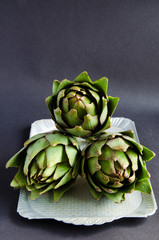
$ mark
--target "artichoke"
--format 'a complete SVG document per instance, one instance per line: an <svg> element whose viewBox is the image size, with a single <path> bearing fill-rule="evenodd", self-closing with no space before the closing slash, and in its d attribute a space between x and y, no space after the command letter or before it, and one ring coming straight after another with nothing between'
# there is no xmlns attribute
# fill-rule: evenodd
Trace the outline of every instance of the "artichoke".
<svg viewBox="0 0 159 240"><path fill-rule="evenodd" d="M104 195L113 201L117 203L125 200L125 193L129 193L135 190L146 193L150 194L152 190L149 181L150 175L144 166L146 166L145 161L151 160L155 155L152 151L136 142L134 139L134 133L131 131L125 131L127 132L113 133L105 133L101 134L99 138L95 141L90 143L82 152L81 175L87 179L90 191L93 197L98 200Z"/></svg>
<svg viewBox="0 0 159 240"><path fill-rule="evenodd" d="M119 98L115 97L107 96L108 79L104 77L94 82L91 81L89 77L87 72L83 72L79 75L72 81L65 79L61 82L54 80L53 85L53 90L52 95L46 98L46 103L51 114L52 119L55 121L57 127L60 131L65 132L77 137L87 138L89 137L96 136L100 133L106 129L110 127L110 119L118 103Z"/></svg>
<svg viewBox="0 0 159 240"><path fill-rule="evenodd" d="M6 167L19 167L18 171L11 183L11 186L15 188L15 189L25 187L30 192L30 198L33 200L45 193L49 191L53 192L54 201L58 201L65 191L69 189L76 178L78 174L80 165L80 158L81 154L78 143L75 138L62 134L58 131L54 131L50 133L44 133L36 135L29 139L24 143L24 147L17 153L7 162Z"/></svg>

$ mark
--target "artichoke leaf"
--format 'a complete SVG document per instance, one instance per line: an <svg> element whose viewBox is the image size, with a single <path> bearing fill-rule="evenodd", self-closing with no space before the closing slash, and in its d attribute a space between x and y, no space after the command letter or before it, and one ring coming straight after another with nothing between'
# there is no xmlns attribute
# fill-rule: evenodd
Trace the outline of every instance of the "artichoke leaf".
<svg viewBox="0 0 159 240"><path fill-rule="evenodd" d="M107 101L107 99L103 98L102 99L102 111L100 117L100 122L102 126L106 120L108 112Z"/></svg>
<svg viewBox="0 0 159 240"><path fill-rule="evenodd" d="M125 169L124 173L124 177L127 178L129 178L132 172L132 169L130 165L129 166L129 167Z"/></svg>
<svg viewBox="0 0 159 240"><path fill-rule="evenodd" d="M89 104L86 104L85 106L86 112L85 116L87 113L90 114L92 116L98 115L97 114L96 107L94 103L93 102Z"/></svg>
<svg viewBox="0 0 159 240"><path fill-rule="evenodd" d="M44 138L40 138L42 139L39 139L31 145L29 146L27 150L27 154L29 155L31 161L40 151L41 151L46 148L50 145L48 141Z"/></svg>
<svg viewBox="0 0 159 240"><path fill-rule="evenodd" d="M132 193L135 189L135 180L134 182L128 185L123 186L121 190L123 193Z"/></svg>
<svg viewBox="0 0 159 240"><path fill-rule="evenodd" d="M38 182L32 177L30 177L30 184L33 185Z"/></svg>
<svg viewBox="0 0 159 240"><path fill-rule="evenodd" d="M19 151L7 162L6 167L6 168L13 167L20 167L20 166L23 162L23 160L25 156L25 151L26 147L24 147Z"/></svg>
<svg viewBox="0 0 159 240"><path fill-rule="evenodd" d="M82 101L81 100L77 100L79 101L76 101L73 107L73 108L77 110L78 115L80 119L83 119L86 114L87 114L86 109Z"/></svg>
<svg viewBox="0 0 159 240"><path fill-rule="evenodd" d="M102 191L103 193L103 191L109 193L114 193L118 192L118 189L113 189L106 187L105 187L102 185L100 185L100 187Z"/></svg>
<svg viewBox="0 0 159 240"><path fill-rule="evenodd" d="M45 133L43 133L35 135L27 140L24 144L25 147L29 145L31 143L45 136Z"/></svg>
<svg viewBox="0 0 159 240"><path fill-rule="evenodd" d="M47 164L46 158L46 154L45 151L42 151L38 153L36 157L36 162L39 168L39 169L43 169L46 168Z"/></svg>
<svg viewBox="0 0 159 240"><path fill-rule="evenodd" d="M56 95L58 93L63 89L67 87L70 87L72 84L73 83L69 80L65 79L61 81L56 91Z"/></svg>
<svg viewBox="0 0 159 240"><path fill-rule="evenodd" d="M76 178L79 172L81 162L79 161L81 160L79 156L77 160L76 158L76 161L72 171L72 178Z"/></svg>
<svg viewBox="0 0 159 240"><path fill-rule="evenodd" d="M94 176L96 180L96 182L98 182L103 185L106 186L107 186L107 184L109 181L109 177L103 173L103 172L99 170L100 171L95 172Z"/></svg>
<svg viewBox="0 0 159 240"><path fill-rule="evenodd" d="M68 126L72 127L76 127L74 126L78 125L82 124L82 120L78 117L78 114L76 109L71 109L67 114L66 112L63 116L63 120L64 119Z"/></svg>
<svg viewBox="0 0 159 240"><path fill-rule="evenodd" d="M32 185L26 184L26 188L28 191L32 191L36 190L34 186L35 185Z"/></svg>
<svg viewBox="0 0 159 240"><path fill-rule="evenodd" d="M96 172L100 170L101 168L100 164L98 162L98 157L92 157L87 160L89 162L87 163L90 174L92 175Z"/></svg>
<svg viewBox="0 0 159 240"><path fill-rule="evenodd" d="M38 177L41 176L44 170L43 169L39 169L39 171L35 177L34 175L34 179L36 179L37 175Z"/></svg>
<svg viewBox="0 0 159 240"><path fill-rule="evenodd" d="M112 116L116 108L119 101L119 98L118 97L114 97L108 96L108 111L110 118Z"/></svg>
<svg viewBox="0 0 159 240"><path fill-rule="evenodd" d="M90 90L88 90L91 95L91 96L94 100L95 104L99 109L100 107L100 103L101 105L100 101L100 97L99 94L95 91L93 91L89 89Z"/></svg>
<svg viewBox="0 0 159 240"><path fill-rule="evenodd" d="M99 131L95 133L95 135L99 135L101 133L105 130L111 127L111 120L110 119L112 118L108 117L105 122L106 123L103 123L102 127Z"/></svg>
<svg viewBox="0 0 159 240"><path fill-rule="evenodd" d="M30 199L33 200L34 200L39 197L41 192L42 192L43 189L35 189L31 191L30 194Z"/></svg>
<svg viewBox="0 0 159 240"><path fill-rule="evenodd" d="M57 98L57 107L60 107L60 103L61 99L63 99L65 96L65 89L63 89L58 93Z"/></svg>
<svg viewBox="0 0 159 240"><path fill-rule="evenodd" d="M55 146L60 144L64 145L68 145L69 144L69 140L68 137L67 137L64 135L58 132L54 134L48 134L47 133L46 138L49 142L51 146Z"/></svg>
<svg viewBox="0 0 159 240"><path fill-rule="evenodd" d="M29 165L35 156L41 151L50 145L48 141L44 138L40 138L42 139L39 139L31 145L28 147L27 151L27 155L25 159L24 166L24 172L27 176L28 170Z"/></svg>
<svg viewBox="0 0 159 240"><path fill-rule="evenodd" d="M126 140L128 141L126 142L131 142L129 143L133 145L139 150L140 154L142 154L143 148L143 146L135 141L135 140L128 136L123 135L125 136L122 137Z"/></svg>
<svg viewBox="0 0 159 240"><path fill-rule="evenodd" d="M80 99L85 106L86 106L86 105L91 103L91 100L87 97L89 96L82 96Z"/></svg>
<svg viewBox="0 0 159 240"><path fill-rule="evenodd" d="M106 140L115 138L117 136L122 136L122 134L118 132L119 133L109 132L103 132L99 137L98 139L101 140Z"/></svg>
<svg viewBox="0 0 159 240"><path fill-rule="evenodd" d="M126 131L119 132L122 133L124 135L125 135L133 139L135 139L135 136L133 130L130 130Z"/></svg>
<svg viewBox="0 0 159 240"><path fill-rule="evenodd" d="M67 97L66 97L62 99L62 103L61 106L62 106L62 110L65 114L66 113L69 111L69 102Z"/></svg>
<svg viewBox="0 0 159 240"><path fill-rule="evenodd" d="M82 128L85 130L94 130L98 125L98 116L97 115L93 116L89 114L88 114L84 116L84 121L82 125Z"/></svg>
<svg viewBox="0 0 159 240"><path fill-rule="evenodd" d="M87 89L85 90L92 89L94 91L99 91L92 85L92 81L91 83L86 82L82 82L81 81L80 86L84 88L82 89Z"/></svg>
<svg viewBox="0 0 159 240"><path fill-rule="evenodd" d="M114 164L116 171L116 176L119 176L121 181L122 178L123 180L123 175L125 171L124 170L123 168L118 161L115 161ZM125 170L128 169L127 167ZM129 166L128 165L128 167L129 167Z"/></svg>
<svg viewBox="0 0 159 240"><path fill-rule="evenodd" d="M117 151L116 154L116 159L119 163L122 168L125 169L129 166L130 163L128 158L125 153L121 151Z"/></svg>
<svg viewBox="0 0 159 240"><path fill-rule="evenodd" d="M88 182L88 184L90 192L95 199L98 200L102 197L103 193L102 195L102 192L100 192L96 191L94 187L89 183L91 182Z"/></svg>
<svg viewBox="0 0 159 240"><path fill-rule="evenodd" d="M54 188L56 184L54 181L52 184L51 184L42 191L40 192L40 196L41 195L53 189L54 189Z"/></svg>
<svg viewBox="0 0 159 240"><path fill-rule="evenodd" d="M91 145L90 146L87 151L86 154L87 158L90 158L94 156L98 156L97 157L101 155L102 153L101 149L103 149L101 148L105 145L105 141L104 140L102 141L97 141L95 142Z"/></svg>
<svg viewBox="0 0 159 240"><path fill-rule="evenodd" d="M119 137L112 139L107 141L106 144L111 148L114 150L120 150L124 152L126 152L128 148L130 145L123 139Z"/></svg>
<svg viewBox="0 0 159 240"><path fill-rule="evenodd" d="M79 91L77 92L82 92L82 88L79 86L75 86L77 85L70 87L72 88L67 89L68 92L72 91L72 90L76 92Z"/></svg>
<svg viewBox="0 0 159 240"><path fill-rule="evenodd" d="M42 178L49 177L53 174L56 168L56 165L52 165L54 166L48 167L44 170L42 174Z"/></svg>
<svg viewBox="0 0 159 240"><path fill-rule="evenodd" d="M106 185L110 188L113 188L117 189L123 187L124 185L124 183L122 183L118 181L119 182L115 182L112 184L108 184Z"/></svg>
<svg viewBox="0 0 159 240"><path fill-rule="evenodd" d="M70 169L61 179L56 185L54 189L56 189L64 185L72 179L72 172L71 174L72 169Z"/></svg>
<svg viewBox="0 0 159 240"><path fill-rule="evenodd" d="M65 146L66 153L69 160L69 163L72 168L74 166L77 159L78 152L74 147L69 145L70 146Z"/></svg>
<svg viewBox="0 0 159 240"><path fill-rule="evenodd" d="M101 167L102 172L106 175L109 175L116 174L116 170L114 165L114 161L112 160L100 160L99 163Z"/></svg>
<svg viewBox="0 0 159 240"><path fill-rule="evenodd" d="M70 141L74 147L75 147L79 150L80 149L79 145L77 141L74 137L70 136L67 136Z"/></svg>
<svg viewBox="0 0 159 240"><path fill-rule="evenodd" d="M63 119L62 118L62 112L60 108L59 107L55 109L54 112L54 116L56 120L58 123L59 124L63 127L67 127L67 126Z"/></svg>
<svg viewBox="0 0 159 240"><path fill-rule="evenodd" d="M55 124L57 129L60 131L62 132L60 133L65 133L65 131L61 126L56 123L57 124Z"/></svg>
<svg viewBox="0 0 159 240"><path fill-rule="evenodd" d="M117 151L114 150L109 147L110 146L105 145L102 147L101 154L99 157L99 160L111 160L109 159L115 160L116 159L116 155Z"/></svg>
<svg viewBox="0 0 159 240"><path fill-rule="evenodd" d="M134 172L132 172L132 174L128 179L129 182L132 183L135 181L136 177L136 173Z"/></svg>
<svg viewBox="0 0 159 240"><path fill-rule="evenodd" d="M55 95L57 94L57 90L60 84L61 83L57 80L54 80L53 83L52 90L52 94Z"/></svg>
<svg viewBox="0 0 159 240"><path fill-rule="evenodd" d="M49 185L46 183L41 184L43 183L34 183L35 190L36 189L40 189L45 187Z"/></svg>
<svg viewBox="0 0 159 240"><path fill-rule="evenodd" d="M88 171L87 176L87 178L90 185L92 185L92 186L97 192L101 192L101 188L97 185L96 184L93 180L91 175L90 175Z"/></svg>
<svg viewBox="0 0 159 240"><path fill-rule="evenodd" d="M18 171L14 177L11 183L10 184L11 187L18 188L25 187L27 183L27 179L23 172L23 166L21 165L18 170Z"/></svg>
<svg viewBox="0 0 159 240"><path fill-rule="evenodd" d="M132 166L132 170L135 171L138 169L138 157L137 153L130 148L126 151L126 154L129 158L131 162Z"/></svg>
<svg viewBox="0 0 159 240"><path fill-rule="evenodd" d="M53 114L53 109L57 107L55 106L56 100L56 96L52 96L54 95L47 97L45 100L47 106L51 114L51 116L54 120L55 118Z"/></svg>
<svg viewBox="0 0 159 240"><path fill-rule="evenodd" d="M63 162L59 164L58 163L56 169L54 173L53 178L55 180L57 180L63 176L68 172L70 168L68 162Z"/></svg>
<svg viewBox="0 0 159 240"><path fill-rule="evenodd" d="M46 183L50 183L54 182L53 175L52 175L48 178L42 178L41 181L45 181Z"/></svg>
<svg viewBox="0 0 159 240"><path fill-rule="evenodd" d="M76 126L73 128L66 128L66 131L73 135L74 136L76 136L86 138L91 136L92 134L92 132L87 130L85 130L80 126Z"/></svg>
<svg viewBox="0 0 159 240"><path fill-rule="evenodd" d="M151 194L152 192L151 186L148 179L146 179L142 181L137 181L135 186L135 190L139 191L144 193Z"/></svg>
<svg viewBox="0 0 159 240"><path fill-rule="evenodd" d="M89 77L88 73L85 71L81 73L72 81L76 83L77 81L77 83L80 82L78 83L85 82L92 84L92 82Z"/></svg>
<svg viewBox="0 0 159 240"><path fill-rule="evenodd" d="M125 200L125 194L120 191L119 191L115 193L111 193L103 192L103 194L111 200L115 202L116 203L118 203Z"/></svg>
<svg viewBox="0 0 159 240"><path fill-rule="evenodd" d="M75 103L77 99L76 98L76 91L70 90L73 88L69 88L71 89L67 90L66 95L66 97L69 101L69 105L73 106ZM72 103L70 101L71 99Z"/></svg>
<svg viewBox="0 0 159 240"><path fill-rule="evenodd" d="M141 155L139 158L140 162L140 164L137 180L138 182L143 180L148 179L150 178L150 174L149 173L146 169L142 161Z"/></svg>
<svg viewBox="0 0 159 240"><path fill-rule="evenodd" d="M142 145L143 149L142 156L143 161L150 161L154 156L155 158L155 153L153 152L149 149L143 146Z"/></svg>
<svg viewBox="0 0 159 240"><path fill-rule="evenodd" d="M95 86L99 91L103 91L102 92L105 96L107 99L107 93L108 83L108 79L105 77L104 77L100 79L95 81L93 84L93 86Z"/></svg>
<svg viewBox="0 0 159 240"><path fill-rule="evenodd" d="M71 186L74 182L75 181L69 181L68 183L61 187L57 189L54 189L53 192L53 197L55 202L57 202L61 197Z"/></svg>
<svg viewBox="0 0 159 240"><path fill-rule="evenodd" d="M58 145L53 147L51 146L46 149L47 167L48 165L48 167L52 167L52 166L56 165L56 164L61 162L64 161L63 157L64 147L62 145Z"/></svg>

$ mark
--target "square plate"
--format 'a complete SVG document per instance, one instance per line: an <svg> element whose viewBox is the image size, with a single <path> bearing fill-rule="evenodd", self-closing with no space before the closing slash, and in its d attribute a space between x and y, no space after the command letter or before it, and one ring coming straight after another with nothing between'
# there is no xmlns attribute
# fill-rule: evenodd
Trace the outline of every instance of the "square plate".
<svg viewBox="0 0 159 240"><path fill-rule="evenodd" d="M102 198L98 201L94 200L89 191L87 183L85 179L78 177L75 183L62 197L56 204L53 200L53 196L49 193L44 194L35 200L30 200L29 196L29 192L25 189L21 189L20 192L18 204L17 211L21 216L30 219L55 219L67 223L71 223L77 225L98 225L115 220L120 218L127 217L146 217L151 215L155 213L157 206L153 191L151 195L146 194L136 191L130 194L126 194L126 201L117 204L105 197ZM118 131L122 131L133 130L134 132L136 141L139 142L137 133L134 122L129 119L125 118L111 118L112 127L108 130L111 132ZM51 131L56 129L54 122L50 119L36 120L31 126L30 137L37 134ZM85 141L79 138L79 141L81 149L85 146Z"/></svg>

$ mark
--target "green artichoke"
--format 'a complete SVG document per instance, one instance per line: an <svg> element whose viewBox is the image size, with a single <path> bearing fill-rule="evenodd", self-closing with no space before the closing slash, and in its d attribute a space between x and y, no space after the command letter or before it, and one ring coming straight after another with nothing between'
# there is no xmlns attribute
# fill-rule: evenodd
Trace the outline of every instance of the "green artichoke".
<svg viewBox="0 0 159 240"><path fill-rule="evenodd" d="M125 193L129 193L135 190L146 193L150 194L152 190L149 181L150 175L144 166L146 166L145 161L151 160L155 155L152 151L136 142L134 139L134 134L131 130L126 132L114 133L104 133L95 141L90 143L82 152L82 156L81 172L83 176L87 178L88 183L90 191L93 197L98 200L103 195L115 202L120 202L125 200Z"/></svg>
<svg viewBox="0 0 159 240"><path fill-rule="evenodd" d="M53 192L54 201L58 201L65 191L69 189L76 178L78 174L80 166L80 158L81 154L78 143L75 138L62 134L58 131L54 131L50 133L44 133L36 135L29 139L24 143L24 147L10 159L7 163L6 167L19 167L18 171L11 183L11 186L15 188L15 189L25 187L30 192L30 198L33 200L40 196L40 195L49 191Z"/></svg>
<svg viewBox="0 0 159 240"><path fill-rule="evenodd" d="M119 98L115 97L107 96L108 79L104 77L94 82L91 81L89 77L87 72L83 72L79 75L72 81L65 79L61 83L57 80L54 80L53 85L53 89L52 96L47 97L46 102L52 118L55 122L57 127L60 131L65 132L78 137L87 138L93 136L97 136L101 132L110 127L110 119L118 103Z"/></svg>

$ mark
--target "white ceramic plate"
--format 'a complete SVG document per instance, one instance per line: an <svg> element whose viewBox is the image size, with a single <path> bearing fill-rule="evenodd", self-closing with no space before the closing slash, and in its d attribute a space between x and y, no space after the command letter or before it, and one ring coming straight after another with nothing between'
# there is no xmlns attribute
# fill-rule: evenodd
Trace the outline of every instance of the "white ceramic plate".
<svg viewBox="0 0 159 240"><path fill-rule="evenodd" d="M17 212L22 216L29 219L55 219L67 223L71 223L77 225L97 225L112 221L120 218L127 217L146 217L151 215L155 213L157 206L153 192L151 195L141 193L137 191L130 194L126 194L126 199L124 202L117 204L113 202L105 197L102 198L98 201L94 200L89 191L87 183L85 179L78 177L73 187L65 193L59 201L55 203L51 194L52 193L47 193L41 196L35 200L30 200L28 191L24 189L21 189L18 204ZM140 142L139 141L136 130L134 122L128 119L124 118L112 118L112 126L108 131L120 131L133 130L135 134L136 141ZM56 129L54 122L50 119L46 119L35 121L31 126L30 137L39 133L52 131ZM85 145L81 138L79 140L81 148Z"/></svg>

